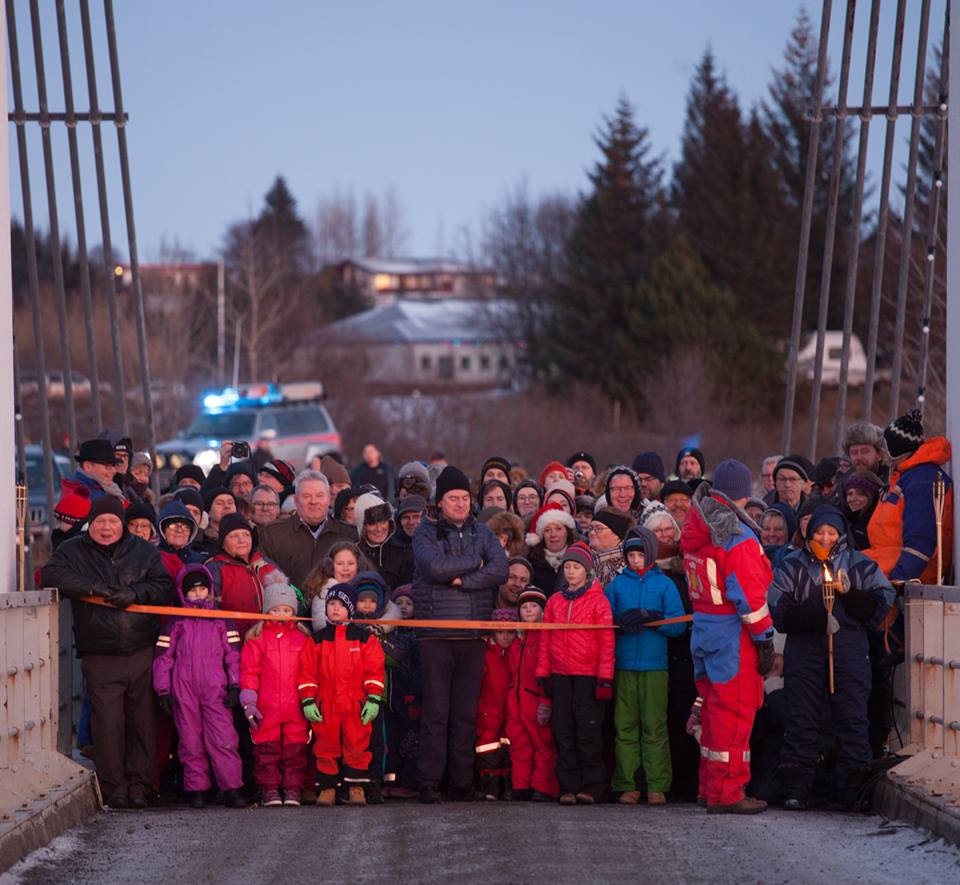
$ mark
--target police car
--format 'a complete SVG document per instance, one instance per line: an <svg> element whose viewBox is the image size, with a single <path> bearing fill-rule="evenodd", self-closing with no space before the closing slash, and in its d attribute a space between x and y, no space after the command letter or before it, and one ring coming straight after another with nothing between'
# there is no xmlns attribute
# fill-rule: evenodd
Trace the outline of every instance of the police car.
<svg viewBox="0 0 960 885"><path fill-rule="evenodd" d="M341 451L341 437L323 403L323 386L318 382L300 382L287 384L257 383L206 394L203 399L203 410L188 427L176 437L157 445L157 466L163 481L184 464L197 463L207 471L219 460L219 448L222 442L247 442L253 450L259 440L267 439L273 456L289 462L298 469L306 465L314 456Z"/></svg>

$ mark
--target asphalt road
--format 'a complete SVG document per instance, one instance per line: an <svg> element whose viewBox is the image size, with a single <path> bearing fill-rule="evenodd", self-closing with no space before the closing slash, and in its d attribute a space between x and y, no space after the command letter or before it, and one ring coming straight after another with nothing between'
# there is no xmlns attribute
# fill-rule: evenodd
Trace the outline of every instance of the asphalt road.
<svg viewBox="0 0 960 885"><path fill-rule="evenodd" d="M312 881L385 882L447 882L453 877L487 883L548 881L554 883L652 880L657 883L899 883L950 883L960 881L960 850L911 827L871 817L810 812L799 814L775 810L750 818L710 816L696 806L642 807L563 807L500 803L425 806L407 804L362 808L184 809L105 813L20 862L0 878L0 884L59 885L66 883L244 883Z"/></svg>

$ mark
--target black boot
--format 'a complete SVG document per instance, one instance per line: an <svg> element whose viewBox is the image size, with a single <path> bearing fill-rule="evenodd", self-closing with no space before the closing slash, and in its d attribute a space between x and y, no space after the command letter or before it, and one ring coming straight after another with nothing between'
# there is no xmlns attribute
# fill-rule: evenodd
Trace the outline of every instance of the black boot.
<svg viewBox="0 0 960 885"><path fill-rule="evenodd" d="M807 810L809 790L806 771L802 767L795 765L783 765L780 769L784 798L784 810L801 811Z"/></svg>
<svg viewBox="0 0 960 885"><path fill-rule="evenodd" d="M511 791L510 801L519 802L531 801L532 797L532 793L530 789L515 789Z"/></svg>
<svg viewBox="0 0 960 885"><path fill-rule="evenodd" d="M455 786L450 788L449 793L451 800L459 802L472 802L476 800L477 796L475 789L472 784L457 787ZM496 799L496 794L494 793L493 798Z"/></svg>
<svg viewBox="0 0 960 885"><path fill-rule="evenodd" d="M837 792L837 801L842 810L863 813L869 813L872 808L873 785L869 783L871 776L870 768L846 771L841 777Z"/></svg>
<svg viewBox="0 0 960 885"><path fill-rule="evenodd" d="M419 802L422 804L438 804L441 800L438 792L436 786L432 785L425 785L420 787L419 794Z"/></svg>
<svg viewBox="0 0 960 885"><path fill-rule="evenodd" d="M224 807L229 808L247 808L247 803L235 788L223 791L222 797Z"/></svg>
<svg viewBox="0 0 960 885"><path fill-rule="evenodd" d="M475 792L476 797L482 800L495 801L498 799L498 787L496 775L482 775L479 780L479 789ZM461 788L460 790L452 791L458 801L473 801L471 800L461 800L460 795L467 788Z"/></svg>
<svg viewBox="0 0 960 885"><path fill-rule="evenodd" d="M189 806L194 809L202 809L204 806L204 795L203 791L192 791L187 794Z"/></svg>
<svg viewBox="0 0 960 885"><path fill-rule="evenodd" d="M365 795L366 801L368 805L383 804L382 786L380 780L373 780L364 786Z"/></svg>

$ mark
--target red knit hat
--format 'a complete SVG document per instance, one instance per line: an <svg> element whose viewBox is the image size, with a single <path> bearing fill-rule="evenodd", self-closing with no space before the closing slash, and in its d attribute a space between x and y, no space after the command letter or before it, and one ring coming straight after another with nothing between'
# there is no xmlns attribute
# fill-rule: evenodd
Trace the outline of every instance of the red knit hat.
<svg viewBox="0 0 960 885"><path fill-rule="evenodd" d="M552 502L542 506L534 515L530 523L530 529L524 538L528 547L533 547L541 543L544 529L549 524L558 523L573 531L577 528L573 516L569 513L557 502Z"/></svg>
<svg viewBox="0 0 960 885"><path fill-rule="evenodd" d="M541 488L545 488L545 479L548 474L555 471L562 472L567 481L572 479L572 471L562 463L556 460L548 463L543 469L539 478L539 484Z"/></svg>
<svg viewBox="0 0 960 885"><path fill-rule="evenodd" d="M86 521L90 511L91 501L87 489L81 486L63 495L54 508L54 516L60 521L75 525L81 524Z"/></svg>

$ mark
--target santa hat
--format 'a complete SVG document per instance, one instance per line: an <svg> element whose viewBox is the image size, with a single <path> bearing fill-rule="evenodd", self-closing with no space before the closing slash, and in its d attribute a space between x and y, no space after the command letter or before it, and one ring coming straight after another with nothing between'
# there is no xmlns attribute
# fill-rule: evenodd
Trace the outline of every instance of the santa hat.
<svg viewBox="0 0 960 885"><path fill-rule="evenodd" d="M550 461L543 469L539 478L539 486L544 489L546 476L550 473L557 471L562 473L565 478L569 480L572 475L572 471L559 461Z"/></svg>
<svg viewBox="0 0 960 885"><path fill-rule="evenodd" d="M572 531L576 531L576 524L573 516L569 513L558 503L550 503L543 506L535 513L530 525L532 529L524 536L528 547L534 547L542 542L543 532L546 526L552 524L560 524Z"/></svg>

